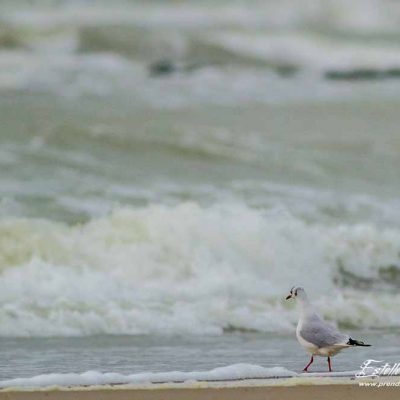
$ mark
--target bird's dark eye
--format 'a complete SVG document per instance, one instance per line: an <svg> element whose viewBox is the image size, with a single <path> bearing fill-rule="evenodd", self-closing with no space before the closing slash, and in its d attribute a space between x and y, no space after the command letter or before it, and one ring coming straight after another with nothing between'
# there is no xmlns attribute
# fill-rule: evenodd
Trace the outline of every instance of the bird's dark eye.
<svg viewBox="0 0 400 400"><path fill-rule="evenodd" d="M297 288L295 291L295 296L297 296Z"/></svg>

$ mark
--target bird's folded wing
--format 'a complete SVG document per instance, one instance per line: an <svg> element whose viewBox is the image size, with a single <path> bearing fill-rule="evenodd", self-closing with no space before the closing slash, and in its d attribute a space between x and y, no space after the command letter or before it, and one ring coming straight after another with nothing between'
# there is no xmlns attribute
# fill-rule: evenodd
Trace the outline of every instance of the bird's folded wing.
<svg viewBox="0 0 400 400"><path fill-rule="evenodd" d="M341 344L345 344L348 338L347 335L342 334L335 328L324 321L316 315L304 321L304 322L300 331L300 336L308 342L313 344L319 348Z"/></svg>

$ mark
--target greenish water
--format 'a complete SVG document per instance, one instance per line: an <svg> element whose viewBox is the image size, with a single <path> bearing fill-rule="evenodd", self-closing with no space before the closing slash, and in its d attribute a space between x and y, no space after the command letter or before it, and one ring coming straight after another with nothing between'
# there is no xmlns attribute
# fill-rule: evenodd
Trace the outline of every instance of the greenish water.
<svg viewBox="0 0 400 400"><path fill-rule="evenodd" d="M400 8L392 1L330 1L324 6L318 1L278 1L265 2L191 1L102 2L86 1L0 2L0 307L1 377L6 378L55 372L114 371L209 368L240 362L299 369L305 358L292 336L297 320L297 310L283 300L292 285L303 285L325 318L368 338L371 330L396 332L400 326L398 310L400 273L399 96L400 48L398 44ZM396 361L396 336L391 333L382 345L342 358L341 368L354 369L367 356Z"/></svg>

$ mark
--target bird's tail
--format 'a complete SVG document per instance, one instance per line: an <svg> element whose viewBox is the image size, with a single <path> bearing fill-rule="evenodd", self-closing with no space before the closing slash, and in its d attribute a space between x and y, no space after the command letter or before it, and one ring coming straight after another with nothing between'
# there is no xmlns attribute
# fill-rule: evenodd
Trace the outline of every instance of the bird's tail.
<svg viewBox="0 0 400 400"><path fill-rule="evenodd" d="M364 342L350 338L349 337L349 341L347 343L348 345L355 346L363 346L367 347L368 346L372 346L369 344L365 344Z"/></svg>

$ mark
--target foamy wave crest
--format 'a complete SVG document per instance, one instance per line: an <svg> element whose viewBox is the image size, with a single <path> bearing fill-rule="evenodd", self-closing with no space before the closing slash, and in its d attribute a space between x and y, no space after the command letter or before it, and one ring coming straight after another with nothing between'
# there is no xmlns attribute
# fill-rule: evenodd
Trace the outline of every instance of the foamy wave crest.
<svg viewBox="0 0 400 400"><path fill-rule="evenodd" d="M282 367L273 367L267 368L251 364L234 364L228 366L216 368L208 371L201 371L183 372L177 371L154 373L143 373L127 375L116 373L103 373L95 371L90 371L80 374L73 373L63 374L50 374L40 375L30 378L18 378L4 381L0 381L0 387L29 387L64 386L103 385L128 384L143 384L194 381L226 381L246 379L275 378L273 377L290 377L297 374Z"/></svg>
<svg viewBox="0 0 400 400"><path fill-rule="evenodd" d="M224 204L203 208L193 202L172 207L156 205L135 209L118 209L109 216L73 227L52 222L26 219L3 219L0 224L0 336L32 336L109 334L219 334L228 329L267 331L291 331L296 321L297 310L282 299L293 284L304 284L325 316L356 327L377 327L400 326L400 317L395 306L398 300L400 231L396 230L383 230L370 225L353 225L333 227L307 223L282 211L261 211L242 205ZM365 288L376 291L375 296L365 296Z"/></svg>

